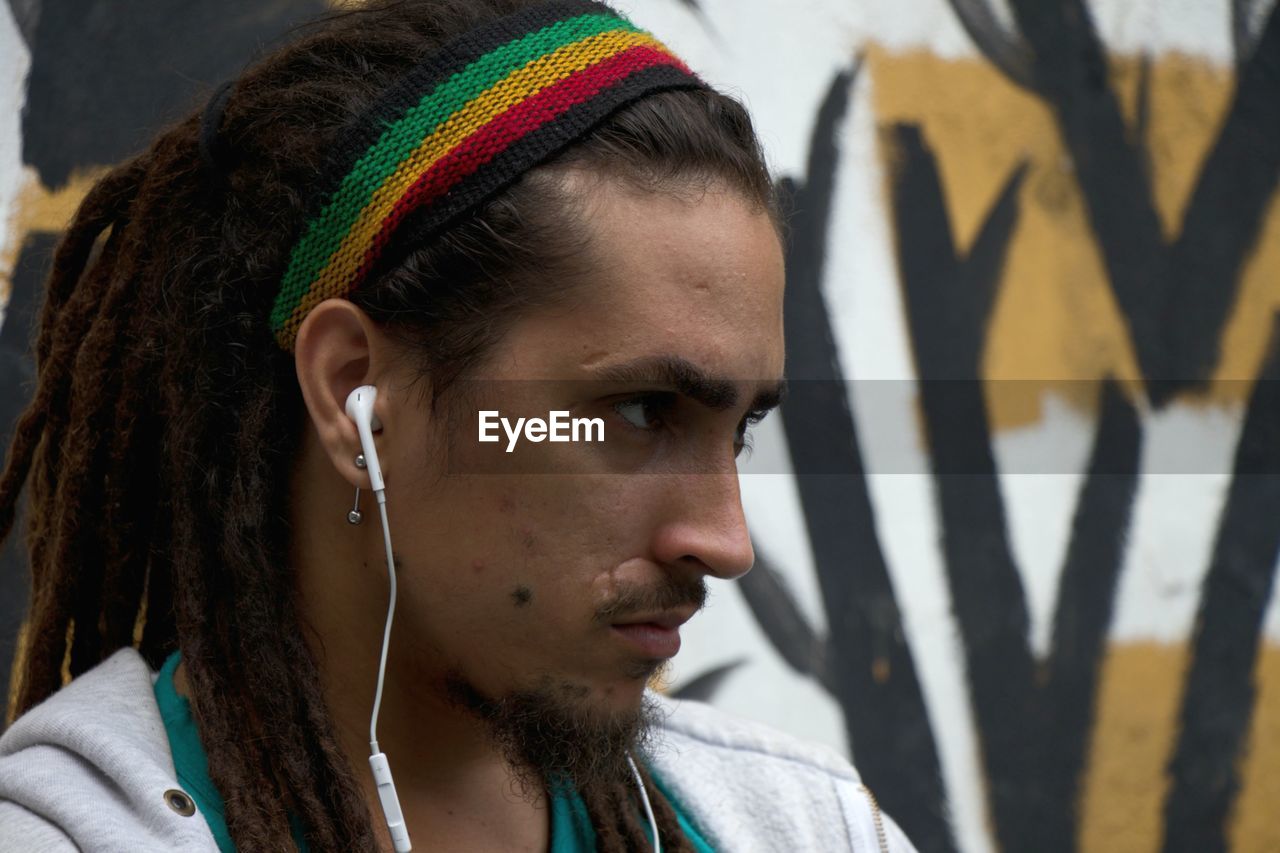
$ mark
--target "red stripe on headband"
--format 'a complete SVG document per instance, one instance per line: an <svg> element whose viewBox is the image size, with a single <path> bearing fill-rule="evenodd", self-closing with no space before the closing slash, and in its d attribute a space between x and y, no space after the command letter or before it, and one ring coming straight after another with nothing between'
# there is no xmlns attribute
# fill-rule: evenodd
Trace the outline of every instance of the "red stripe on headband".
<svg viewBox="0 0 1280 853"><path fill-rule="evenodd" d="M692 74L685 64L671 54L656 48L642 45L630 48L596 64L580 70L518 103L467 138L425 172L409 187L384 220L357 271L352 287L363 281L402 221L411 211L433 202L519 140L578 104L589 100L605 89L635 73L657 65L670 65Z"/></svg>

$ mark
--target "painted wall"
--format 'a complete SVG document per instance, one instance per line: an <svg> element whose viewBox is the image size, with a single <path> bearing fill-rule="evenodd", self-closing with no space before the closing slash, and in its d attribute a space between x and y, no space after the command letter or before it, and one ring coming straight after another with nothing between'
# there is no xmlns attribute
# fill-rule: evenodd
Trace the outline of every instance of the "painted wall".
<svg viewBox="0 0 1280 853"><path fill-rule="evenodd" d="M1280 607L1274 582L1280 541L1280 345L1274 336L1280 288L1280 12L1265 0L630 0L618 4L753 109L791 211L787 307L789 403L758 429L742 485L760 560L740 585L717 587L711 607L691 624L669 688L848 751L881 801L923 850L1280 850L1271 804L1280 800ZM12 0L0 16L0 272L12 283L8 316L0 330L0 430L17 414L30 373L23 332L53 240L96 173L144 141L156 126L235 71L257 43L320 4L225 2L207 10L172 1L66 0ZM11 548L0 571L0 657L20 617L21 585Z"/></svg>

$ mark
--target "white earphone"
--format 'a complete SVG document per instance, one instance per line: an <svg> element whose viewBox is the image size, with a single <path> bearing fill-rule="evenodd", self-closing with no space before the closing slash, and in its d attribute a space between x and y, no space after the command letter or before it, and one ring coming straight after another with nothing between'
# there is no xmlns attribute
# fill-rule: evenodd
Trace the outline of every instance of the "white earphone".
<svg viewBox="0 0 1280 853"><path fill-rule="evenodd" d="M376 386L364 385L356 388L348 395L345 405L345 413L356 425L367 470L369 474L372 488L380 503L385 502L385 486L373 439L373 430L380 429L381 425L373 411L373 407L377 396Z"/></svg>
<svg viewBox="0 0 1280 853"><path fill-rule="evenodd" d="M350 392L345 403L345 412L354 422L357 428L365 464L380 512L389 578L389 602L383 637L375 697L370 725L370 764L384 814L396 853L410 853L411 844L387 759L379 748L376 729L384 685L386 662L397 591L397 581L385 502L385 485L373 437L374 430L382 428L373 412L378 390L372 385L362 385ZM655 853L662 853L656 819L641 775L633 760L628 755L628 761L638 788L642 804L652 830Z"/></svg>
<svg viewBox="0 0 1280 853"><path fill-rule="evenodd" d="M356 388L348 395L345 406L346 415L353 420L357 428L365 464L379 509L384 537L389 583L389 601L380 658L376 690L370 725L371 768L388 828L396 853L410 853L411 844L387 759L379 747L377 739L377 725L385 679L386 662L397 591L397 582L386 508L385 485L373 437L374 429L382 428L372 410L378 393L374 386L365 385Z"/></svg>

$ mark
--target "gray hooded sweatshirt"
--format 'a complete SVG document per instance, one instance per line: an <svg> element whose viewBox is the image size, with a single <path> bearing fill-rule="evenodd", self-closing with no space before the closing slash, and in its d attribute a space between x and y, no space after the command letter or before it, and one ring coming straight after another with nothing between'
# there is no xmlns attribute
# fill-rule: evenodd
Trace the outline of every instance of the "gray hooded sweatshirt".
<svg viewBox="0 0 1280 853"><path fill-rule="evenodd" d="M124 648L20 718L0 739L0 853L171 853L175 851L217 853L216 843L200 812L176 808L186 799L169 793L180 788L153 688L155 675L136 651ZM790 851L914 853L913 846L888 816L881 813L853 767L839 755L753 723L742 721L699 703L662 700L666 717L650 758L654 770L715 849L727 853Z"/></svg>

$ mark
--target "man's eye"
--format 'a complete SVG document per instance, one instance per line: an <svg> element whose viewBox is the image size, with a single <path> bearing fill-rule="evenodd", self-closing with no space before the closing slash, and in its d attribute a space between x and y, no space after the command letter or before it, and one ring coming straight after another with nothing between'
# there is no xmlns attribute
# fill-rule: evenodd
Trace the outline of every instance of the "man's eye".
<svg viewBox="0 0 1280 853"><path fill-rule="evenodd" d="M657 429L663 424L672 404L672 395L659 393L643 395L614 404L615 411L632 426L638 429L647 431Z"/></svg>
<svg viewBox="0 0 1280 853"><path fill-rule="evenodd" d="M740 456L744 450L750 455L752 448L752 437L750 427L760 422L769 413L765 411L751 411L739 424L734 443L734 449L735 457Z"/></svg>

